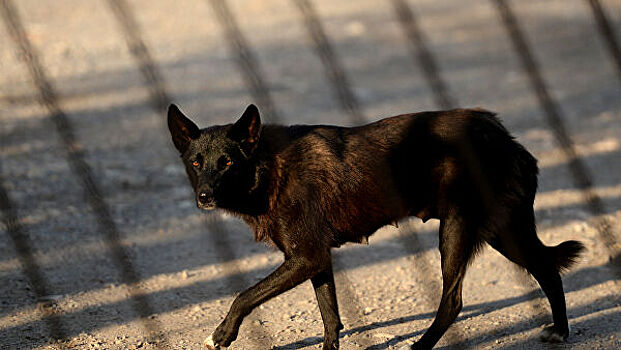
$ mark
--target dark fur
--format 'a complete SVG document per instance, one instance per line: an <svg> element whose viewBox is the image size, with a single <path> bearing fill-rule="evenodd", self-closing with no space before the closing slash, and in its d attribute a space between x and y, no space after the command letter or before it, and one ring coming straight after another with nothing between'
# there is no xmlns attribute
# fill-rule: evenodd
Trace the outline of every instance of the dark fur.
<svg viewBox="0 0 621 350"><path fill-rule="evenodd" d="M455 110L401 115L353 128L318 125L301 125L295 126L261 125L258 109L252 104L235 124L211 127L200 130L172 104L168 116L169 126L175 145L181 154L200 208L221 208L241 217L253 230L256 240L272 242L284 253L285 262L269 276L237 297L225 319L212 335L216 345L227 346L235 339L242 319L261 303L311 278L315 289L325 329L324 349L338 349L340 325L329 249L350 242L363 242L380 227L414 215L425 221L431 218L440 219L440 246L443 280L443 293L435 321L413 348L431 349L460 312L462 281L470 259L485 241L512 261L526 269L537 279L550 301L554 320L544 340L565 339L569 334L560 271L569 268L584 247L579 242L569 241L552 248L543 245L536 235L533 207L538 171L535 158L513 139L493 114L484 110Z"/></svg>

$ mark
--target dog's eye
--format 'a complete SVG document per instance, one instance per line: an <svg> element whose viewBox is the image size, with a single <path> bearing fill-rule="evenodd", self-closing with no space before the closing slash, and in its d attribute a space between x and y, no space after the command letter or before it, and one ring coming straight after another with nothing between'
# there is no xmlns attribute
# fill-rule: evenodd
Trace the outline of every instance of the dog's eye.
<svg viewBox="0 0 621 350"><path fill-rule="evenodd" d="M223 156L219 158L218 163L218 167L221 171L222 170L231 165L232 163L231 159L227 156Z"/></svg>
<svg viewBox="0 0 621 350"><path fill-rule="evenodd" d="M203 158L201 154L199 154L201 153L197 154L193 162L192 161L192 166L198 169L203 162Z"/></svg>

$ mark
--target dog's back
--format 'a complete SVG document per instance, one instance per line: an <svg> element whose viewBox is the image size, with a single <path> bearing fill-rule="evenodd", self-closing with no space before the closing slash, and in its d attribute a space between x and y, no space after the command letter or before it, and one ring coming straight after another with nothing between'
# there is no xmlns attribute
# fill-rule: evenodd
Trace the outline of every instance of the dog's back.
<svg viewBox="0 0 621 350"><path fill-rule="evenodd" d="M320 219L322 236L334 247L346 242L360 242L381 227L412 215L425 219L445 217L450 206L459 205L466 211L479 208L468 214L480 218L495 207L492 203L503 200L506 204L532 206L537 184L536 160L520 145L516 143L493 114L482 110L453 110L442 112L428 112L391 117L363 126L351 128L331 126L264 126L265 141L272 142L270 153L277 159L273 172L280 185L276 185L278 213L286 218L298 218L311 214L313 222Z"/></svg>

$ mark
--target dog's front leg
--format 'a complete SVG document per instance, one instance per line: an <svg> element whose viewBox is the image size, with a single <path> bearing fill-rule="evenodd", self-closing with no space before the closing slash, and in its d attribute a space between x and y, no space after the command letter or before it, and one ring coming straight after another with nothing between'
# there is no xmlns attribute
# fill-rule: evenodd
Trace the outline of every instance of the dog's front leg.
<svg viewBox="0 0 621 350"><path fill-rule="evenodd" d="M332 350L339 349L339 332L343 327L339 314L334 280L331 261L324 270L311 279L316 295L324 326L324 339L323 350Z"/></svg>
<svg viewBox="0 0 621 350"><path fill-rule="evenodd" d="M311 278L324 269L323 263L322 259L293 256L285 259L284 263L277 268L274 272L252 287L240 294L234 301L226 317L223 321L216 329L212 335L205 340L205 345L211 349L215 349L228 346L236 339L240 325L244 317L248 315L253 309L262 303L294 287Z"/></svg>

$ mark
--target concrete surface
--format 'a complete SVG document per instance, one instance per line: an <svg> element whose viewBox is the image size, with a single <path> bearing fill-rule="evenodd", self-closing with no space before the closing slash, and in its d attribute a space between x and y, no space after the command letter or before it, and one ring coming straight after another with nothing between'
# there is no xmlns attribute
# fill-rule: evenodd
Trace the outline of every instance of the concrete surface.
<svg viewBox="0 0 621 350"><path fill-rule="evenodd" d="M13 0L27 34L70 122L121 236L121 242L141 280L133 287L145 295L155 313L141 322L106 241L79 178L66 161L66 151L46 108L42 106L28 66L3 22L0 28L0 178L31 245L36 263L49 283L49 296L37 296L29 283L5 224L0 225L0 349L100 348L105 349L158 348L197 349L224 316L235 295L270 272L282 259L280 252L253 242L249 230L235 218L208 215L197 210L181 164L169 138L164 113L155 109L137 61L128 48L123 27L106 1L57 0ZM565 157L554 138L492 1L408 1L412 7L449 90L461 106L480 106L498 112L508 129L539 159L541 174L536 206L540 238L549 246L568 239L580 239L589 248L580 263L563 278L572 333L568 342L553 349L621 349L621 284L610 261L613 252L604 245L595 225L599 218L589 211L582 192L574 184ZM592 176L593 188L603 201L604 213L619 241L621 224L621 81L585 0L510 1L553 97L560 105L569 134ZM395 228L385 228L370 238L370 246L350 245L334 252L339 268L337 285L345 325L341 349L393 349L416 340L432 322L440 291L439 254L437 250L437 223L413 220ZM205 0L130 0L129 7L172 100L203 126L232 122L254 99L211 5ZM388 0L320 1L312 2L341 62L364 114L371 120L400 113L436 109L433 97ZM232 0L227 3L255 56L283 123L352 124L342 111L296 6L289 0ZM477 258L468 273L464 288L464 311L437 348L546 349L536 338L543 325L551 322L548 303L529 278L489 247ZM310 283L306 283L260 307L243 325L233 349L319 349L323 328ZM621 3L617 0L602 1L617 37L621 37ZM69 337L59 345L52 341L46 317L50 313L57 315ZM402 243L413 228L420 244L415 248ZM157 325L154 338L145 333L145 322ZM229 258L215 242L228 242Z"/></svg>

